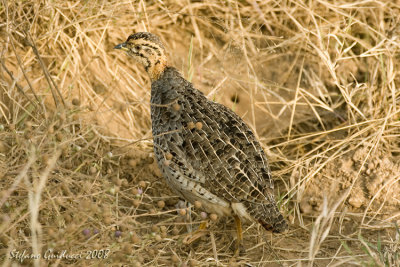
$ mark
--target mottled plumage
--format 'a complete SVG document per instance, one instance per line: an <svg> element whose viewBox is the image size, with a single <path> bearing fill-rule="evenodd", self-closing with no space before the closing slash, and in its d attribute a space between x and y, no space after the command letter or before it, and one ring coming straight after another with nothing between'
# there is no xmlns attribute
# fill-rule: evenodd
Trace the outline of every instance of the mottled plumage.
<svg viewBox="0 0 400 267"><path fill-rule="evenodd" d="M144 64L152 79L151 92L151 116L155 155L160 168L167 182L174 192L190 202L200 201L205 210L221 215L236 215L242 218L260 223L264 228L276 232L282 232L287 228L287 224L277 207L274 197L273 184L264 151L251 130L242 119L231 110L222 105L207 99L202 92L194 88L192 84L183 78L176 69L167 65L164 52L164 48L158 37L149 33L137 33L130 36L125 44L127 53L134 57L138 61ZM142 52L151 47L156 48L152 51ZM135 42L139 40L142 47L139 48ZM153 70L158 64L164 67ZM121 48L122 44L115 48Z"/></svg>
<svg viewBox="0 0 400 267"><path fill-rule="evenodd" d="M178 194L192 203L197 200L203 203L205 208L221 215L232 215L231 203L242 203L247 210L251 218L259 222L269 230L280 232L286 228L286 224L275 203L273 193L273 183L271 179L266 157L259 143L250 129L239 116L229 109L222 105L209 100L189 82L185 80L175 68L167 67L159 79L152 83L151 98L151 114L155 153L160 167L171 188Z"/></svg>

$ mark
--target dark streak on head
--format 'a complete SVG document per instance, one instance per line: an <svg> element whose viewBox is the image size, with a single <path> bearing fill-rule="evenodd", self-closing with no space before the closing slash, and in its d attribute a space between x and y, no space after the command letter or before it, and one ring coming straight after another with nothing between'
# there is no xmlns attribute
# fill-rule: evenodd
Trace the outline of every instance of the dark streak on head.
<svg viewBox="0 0 400 267"><path fill-rule="evenodd" d="M142 39L148 41L150 41L157 44L162 48L164 49L164 47L159 37L153 34L146 32L139 32L134 34L133 34L128 37L127 42L128 42L131 40L135 40Z"/></svg>
<svg viewBox="0 0 400 267"><path fill-rule="evenodd" d="M140 45L145 46L151 48L156 52L158 56L161 56L161 52L160 52L159 48L156 47L149 44L142 44Z"/></svg>

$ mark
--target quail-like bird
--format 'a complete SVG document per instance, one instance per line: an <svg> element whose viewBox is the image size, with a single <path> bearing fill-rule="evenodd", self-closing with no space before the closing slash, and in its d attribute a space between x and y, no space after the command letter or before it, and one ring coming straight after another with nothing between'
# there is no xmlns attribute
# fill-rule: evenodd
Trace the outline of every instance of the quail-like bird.
<svg viewBox="0 0 400 267"><path fill-rule="evenodd" d="M146 32L139 32L129 36L126 42L117 45L114 49L121 49L144 66L151 79L151 110L152 130L156 160L169 186L175 193L192 203L198 200L206 211L223 216L234 216L237 228L238 246L242 240L241 219L259 222L265 229L275 232L283 232L287 227L287 223L279 211L274 198L273 183L266 156L260 144L251 130L241 118L231 110L225 106L207 99L202 92L194 88L192 84L183 78L179 71L168 64L164 46L157 35Z"/></svg>

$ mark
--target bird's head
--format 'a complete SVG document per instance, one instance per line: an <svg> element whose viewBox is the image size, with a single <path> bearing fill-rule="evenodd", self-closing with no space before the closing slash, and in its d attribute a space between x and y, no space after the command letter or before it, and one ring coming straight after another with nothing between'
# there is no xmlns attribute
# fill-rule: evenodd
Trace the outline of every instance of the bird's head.
<svg viewBox="0 0 400 267"><path fill-rule="evenodd" d="M126 42L116 45L113 49L119 49L124 51L130 56L143 65L148 73L152 81L157 80L163 72L167 64L167 60L164 47L159 37L153 34L146 32L139 32L129 36Z"/></svg>

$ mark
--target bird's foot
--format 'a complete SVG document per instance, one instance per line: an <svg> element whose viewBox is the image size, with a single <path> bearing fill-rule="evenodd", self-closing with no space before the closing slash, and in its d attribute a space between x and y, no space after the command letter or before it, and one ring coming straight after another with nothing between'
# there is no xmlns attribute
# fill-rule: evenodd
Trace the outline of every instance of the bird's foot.
<svg viewBox="0 0 400 267"><path fill-rule="evenodd" d="M205 222L202 222L197 230L192 233L189 233L183 240L183 244L188 245L192 243L203 236L207 234L206 227L207 229L207 221L203 221Z"/></svg>

